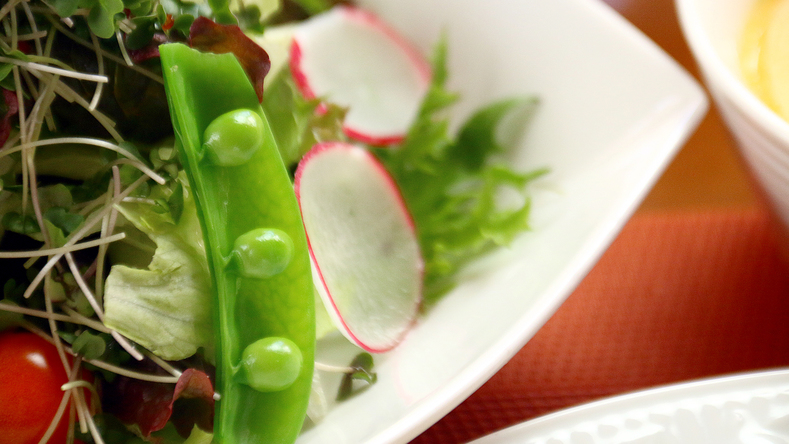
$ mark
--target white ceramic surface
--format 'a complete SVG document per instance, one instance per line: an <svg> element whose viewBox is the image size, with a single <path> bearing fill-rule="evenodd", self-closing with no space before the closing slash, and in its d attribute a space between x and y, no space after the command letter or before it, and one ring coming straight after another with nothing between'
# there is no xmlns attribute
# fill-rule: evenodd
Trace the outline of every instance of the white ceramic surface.
<svg viewBox="0 0 789 444"><path fill-rule="evenodd" d="M716 378L673 385L615 397L558 412L517 425L477 440L470 444L617 444L621 443L646 444L773 444L789 442L789 370L783 369Z"/></svg>
<svg viewBox="0 0 789 444"><path fill-rule="evenodd" d="M472 393L512 357L549 318L602 254L706 111L708 103L701 89L676 63L606 5L598 0L429 0L363 0L359 3L376 11L429 53L443 30L449 37L450 65L453 87L463 92L464 101L456 110L460 119L473 108L494 99L519 94L537 94L543 103L512 162L526 169L548 166L552 172L533 187L533 229L517 239L511 248L501 250L468 268L461 286L444 298L415 328L396 350L377 358L378 383L361 395L333 407L319 425L301 434L298 444L404 443L417 436ZM317 358L323 363L346 364L353 353L340 339L321 342ZM337 379L324 375L322 382L331 394Z"/></svg>
<svg viewBox="0 0 789 444"><path fill-rule="evenodd" d="M705 83L730 130L737 140L741 151L751 169L761 184L781 220L789 229L789 124L765 105L744 85L738 59L738 48L745 22L756 0L675 0L682 30L694 56L703 74Z"/></svg>

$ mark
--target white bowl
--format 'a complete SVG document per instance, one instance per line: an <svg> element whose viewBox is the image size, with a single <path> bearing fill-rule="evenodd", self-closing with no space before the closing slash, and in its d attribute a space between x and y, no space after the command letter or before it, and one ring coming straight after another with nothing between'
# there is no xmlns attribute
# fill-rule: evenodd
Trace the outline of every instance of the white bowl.
<svg viewBox="0 0 789 444"><path fill-rule="evenodd" d="M730 131L734 136L746 161L785 228L789 228L789 124L758 99L744 84L739 63L738 48L746 20L756 0L675 0L682 30L702 73L705 82Z"/></svg>
<svg viewBox="0 0 789 444"><path fill-rule="evenodd" d="M463 283L424 317L395 351L377 358L378 383L356 397L332 407L326 419L300 436L299 444L404 443L417 436L472 393L509 360L549 318L599 258L707 110L706 96L696 82L677 64L638 31L600 1L592 0L500 0L493 2L474 0L363 0L358 3L377 12L428 53L443 31L449 36L451 85L463 94L464 101L456 110L459 119L487 101L517 94L537 94L543 103L513 162L524 169L548 166L552 172L533 187L532 230L518 238L511 248L501 250L468 268ZM353 353L338 340L319 344L318 360L343 365ZM337 381L325 377L322 382L330 387Z"/></svg>

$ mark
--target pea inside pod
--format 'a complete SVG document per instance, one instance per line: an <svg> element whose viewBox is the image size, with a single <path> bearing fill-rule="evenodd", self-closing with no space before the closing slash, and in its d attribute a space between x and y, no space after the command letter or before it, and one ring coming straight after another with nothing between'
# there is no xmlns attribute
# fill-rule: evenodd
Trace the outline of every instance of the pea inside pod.
<svg viewBox="0 0 789 444"><path fill-rule="evenodd" d="M262 279L271 277L284 271L293 257L293 241L283 230L259 228L248 232L237 238L234 243L233 253L231 264L237 272L246 277Z"/></svg>
<svg viewBox="0 0 789 444"><path fill-rule="evenodd" d="M204 132L203 152L207 159L215 164L223 166L238 166L248 162L261 147L264 142L264 123L258 114L248 109L239 109L230 111L219 116L210 123Z"/></svg>
<svg viewBox="0 0 789 444"><path fill-rule="evenodd" d="M176 143L195 195L203 230L214 290L216 361L217 370L216 389L222 397L216 404L214 442L228 444L289 444L295 441L301 429L308 405L314 360L315 330L313 287L306 240L293 187L254 89L234 55L201 53L181 44L166 44L159 47L170 109L176 136Z"/></svg>
<svg viewBox="0 0 789 444"><path fill-rule="evenodd" d="M240 382L262 392L267 392L283 390L290 386L297 378L302 366L303 358L300 350L296 344L286 338L274 337L267 337L259 340L251 344L244 350L242 360L235 378Z"/></svg>

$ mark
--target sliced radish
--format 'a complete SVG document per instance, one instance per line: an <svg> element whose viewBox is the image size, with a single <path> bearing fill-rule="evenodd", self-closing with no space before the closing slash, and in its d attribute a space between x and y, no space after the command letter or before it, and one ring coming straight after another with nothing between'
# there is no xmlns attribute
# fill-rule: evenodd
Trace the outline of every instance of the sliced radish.
<svg viewBox="0 0 789 444"><path fill-rule="evenodd" d="M310 249L316 286L335 324L346 337L367 351L375 353L388 351L400 342L415 320L421 301L423 264L413 223L395 183L380 163L366 149L346 143L330 142L316 145L301 161L296 172L295 186Z"/></svg>
<svg viewBox="0 0 789 444"><path fill-rule="evenodd" d="M401 36L372 14L354 7L339 6L323 14L316 16L300 25L295 31L290 60L292 74L302 94L309 99L320 98L349 109L344 124L346 134L351 138L374 145L390 145L402 141L417 113L430 81L430 69L426 60Z"/></svg>

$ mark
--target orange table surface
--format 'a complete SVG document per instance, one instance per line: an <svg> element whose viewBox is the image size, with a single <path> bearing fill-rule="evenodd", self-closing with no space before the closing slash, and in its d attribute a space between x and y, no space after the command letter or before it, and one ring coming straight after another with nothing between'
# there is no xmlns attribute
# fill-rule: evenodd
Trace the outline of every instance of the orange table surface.
<svg viewBox="0 0 789 444"><path fill-rule="evenodd" d="M454 410L412 442L417 443L464 443L516 423L581 403L653 386L730 373L789 366L789 269L771 215L757 193L732 140L714 107L599 262L549 321L497 374ZM605 0L698 78L698 71L679 29L672 0Z"/></svg>

